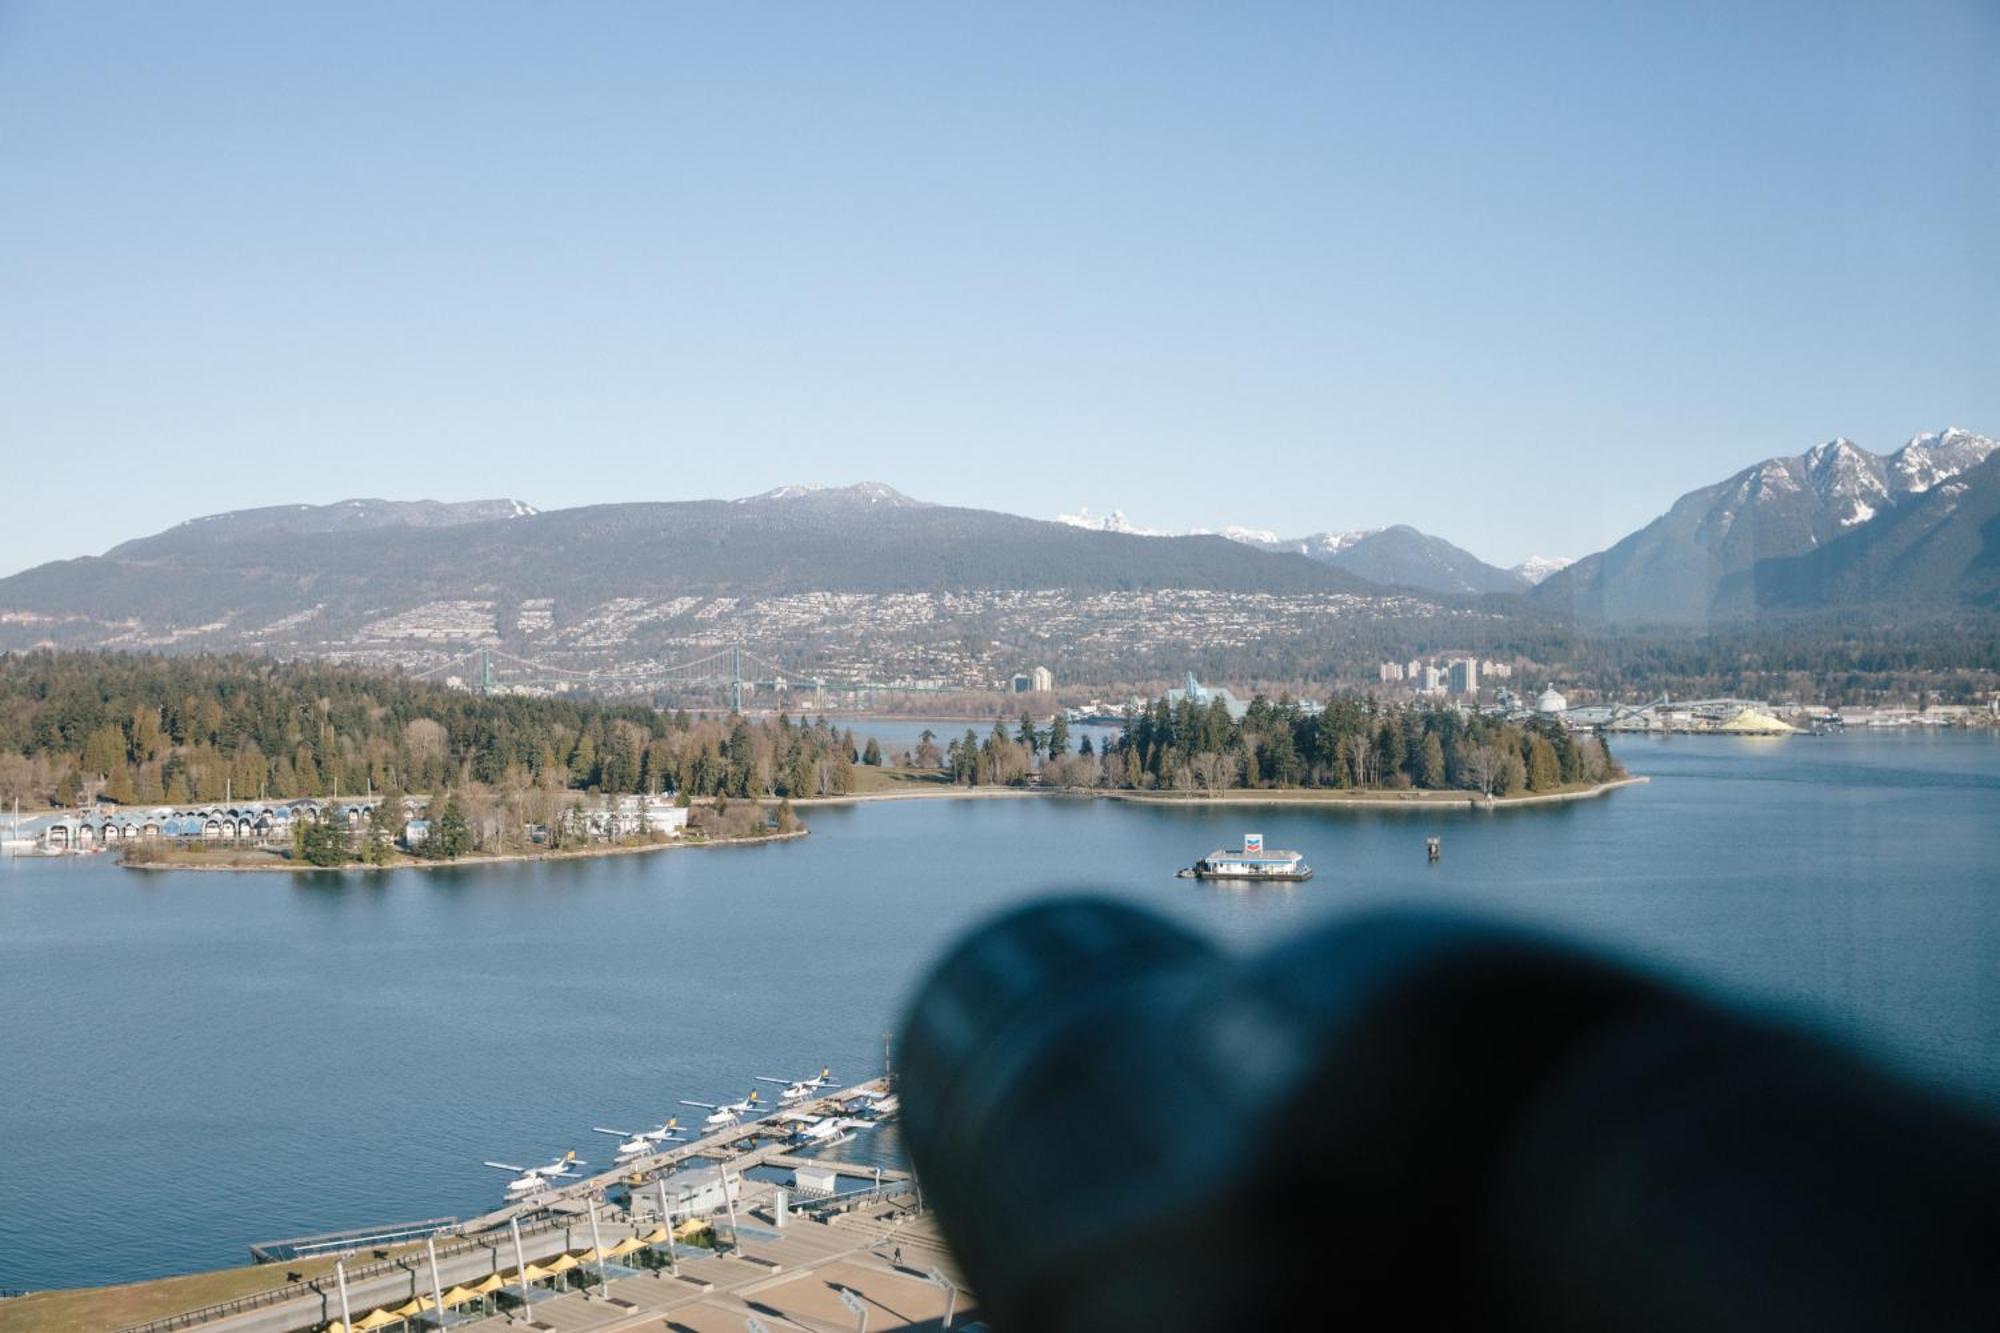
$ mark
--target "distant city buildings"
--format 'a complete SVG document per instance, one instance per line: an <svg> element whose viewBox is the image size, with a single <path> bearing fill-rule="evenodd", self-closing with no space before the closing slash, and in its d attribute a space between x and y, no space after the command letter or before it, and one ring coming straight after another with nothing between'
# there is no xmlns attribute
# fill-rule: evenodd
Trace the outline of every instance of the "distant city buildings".
<svg viewBox="0 0 2000 1333"><path fill-rule="evenodd" d="M1378 668L1378 681L1386 685L1401 685L1420 695L1456 695L1476 698L1483 684L1509 679L1513 672L1510 664L1464 656L1440 660L1413 659L1408 662L1383 661Z"/></svg>
<svg viewBox="0 0 2000 1333"><path fill-rule="evenodd" d="M1012 690L1016 693L1042 693L1052 691L1054 687L1052 671L1043 666L1035 666L1028 672L1017 674L1012 678Z"/></svg>

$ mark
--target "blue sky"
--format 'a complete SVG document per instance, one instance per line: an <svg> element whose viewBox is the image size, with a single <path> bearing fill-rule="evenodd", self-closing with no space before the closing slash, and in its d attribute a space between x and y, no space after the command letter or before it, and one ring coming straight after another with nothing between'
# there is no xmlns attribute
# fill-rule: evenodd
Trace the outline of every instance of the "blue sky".
<svg viewBox="0 0 2000 1333"><path fill-rule="evenodd" d="M92 551L206 511L292 501L509 495L541 506L747 494L789 481L880 479L923 498L1047 516L1085 504L1166 528L1244 523L1291 532L1412 522L1499 562L1603 547L1692 487L1840 433L1878 450L1947 423L2000 432L2000 4L1254 4L37 4L0 4L0 572Z"/></svg>

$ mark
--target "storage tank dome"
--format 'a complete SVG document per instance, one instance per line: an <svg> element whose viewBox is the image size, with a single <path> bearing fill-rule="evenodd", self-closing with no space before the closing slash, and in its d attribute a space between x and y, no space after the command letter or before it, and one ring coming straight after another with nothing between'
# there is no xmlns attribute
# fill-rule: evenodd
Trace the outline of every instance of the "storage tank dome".
<svg viewBox="0 0 2000 1333"><path fill-rule="evenodd" d="M1550 686L1539 696L1536 703L1536 711L1543 714L1557 714L1567 710L1567 702L1564 696Z"/></svg>

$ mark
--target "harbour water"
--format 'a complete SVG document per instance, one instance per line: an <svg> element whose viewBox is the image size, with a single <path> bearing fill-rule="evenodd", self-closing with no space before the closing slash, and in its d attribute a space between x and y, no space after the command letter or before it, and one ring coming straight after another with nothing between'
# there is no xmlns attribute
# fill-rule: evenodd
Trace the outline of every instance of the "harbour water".
<svg viewBox="0 0 2000 1333"><path fill-rule="evenodd" d="M678 1111L676 1099L733 1100L759 1075L865 1077L881 1067L884 1033L927 960L971 921L1049 887L1082 886L1157 906L1240 948L1338 913L1398 903L1452 906L1533 922L1709 979L1731 995L1798 1014L1905 1068L2000 1106L2000 736L1952 733L1755 740L1625 740L1619 755L1654 782L1575 805L1485 813L1145 807L1086 799L914 801L811 810L812 838L780 845L438 871L287 876L124 872L104 858L0 862L0 1288L95 1284L244 1261L247 1243L302 1232L486 1210L507 1179L480 1161L541 1162L568 1148L604 1162L614 1144L590 1126L639 1127ZM1250 829L1307 854L1319 873L1305 885L1219 886L1174 878L1175 868ZM1442 837L1442 861L1426 863L1424 840Z"/></svg>

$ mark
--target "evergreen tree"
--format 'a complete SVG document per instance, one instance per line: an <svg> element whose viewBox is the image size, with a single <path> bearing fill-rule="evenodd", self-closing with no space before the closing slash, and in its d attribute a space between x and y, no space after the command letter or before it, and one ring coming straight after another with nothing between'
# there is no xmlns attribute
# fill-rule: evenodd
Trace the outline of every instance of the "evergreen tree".
<svg viewBox="0 0 2000 1333"><path fill-rule="evenodd" d="M1060 759L1069 753L1069 729L1064 715L1059 711L1053 719L1046 737L1046 753L1051 760Z"/></svg>
<svg viewBox="0 0 2000 1333"><path fill-rule="evenodd" d="M1530 790L1538 792L1553 791L1562 785L1561 766L1554 747L1546 737L1538 734L1529 738L1526 766L1526 781Z"/></svg>
<svg viewBox="0 0 2000 1333"><path fill-rule="evenodd" d="M346 831L338 814L330 811L307 825L299 842L300 853L304 861L317 867L329 867L341 865L348 859Z"/></svg>
<svg viewBox="0 0 2000 1333"><path fill-rule="evenodd" d="M424 854L434 859L452 860L472 850L472 835L456 794L448 794L442 808L433 821L431 829L423 845Z"/></svg>
<svg viewBox="0 0 2000 1333"><path fill-rule="evenodd" d="M1436 733L1426 733L1423 739L1416 785L1426 789L1439 789L1446 786L1446 768L1443 745Z"/></svg>
<svg viewBox="0 0 2000 1333"><path fill-rule="evenodd" d="M871 735L867 741L861 761L868 766L879 767L883 764L883 755L876 738Z"/></svg>

